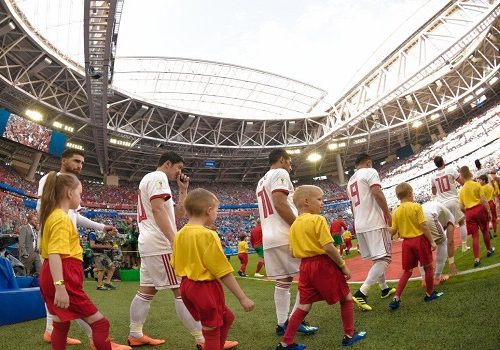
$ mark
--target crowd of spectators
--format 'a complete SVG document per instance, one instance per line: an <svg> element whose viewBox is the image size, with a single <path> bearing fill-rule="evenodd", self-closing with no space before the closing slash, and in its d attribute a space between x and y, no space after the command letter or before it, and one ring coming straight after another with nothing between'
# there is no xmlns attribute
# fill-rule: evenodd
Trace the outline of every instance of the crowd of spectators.
<svg viewBox="0 0 500 350"><path fill-rule="evenodd" d="M3 191L0 191L0 233L12 233L19 234L19 230L21 226L27 223L27 216L32 210L25 208L24 204L21 198Z"/></svg>
<svg viewBox="0 0 500 350"><path fill-rule="evenodd" d="M412 156L399 161L384 165L380 170L380 174L382 181L382 187L386 188L434 170L433 160L436 155L440 155L444 157L447 162L453 161L480 148L498 138L497 134L500 127L500 105L496 105L485 113L469 121L444 137L424 148Z"/></svg>

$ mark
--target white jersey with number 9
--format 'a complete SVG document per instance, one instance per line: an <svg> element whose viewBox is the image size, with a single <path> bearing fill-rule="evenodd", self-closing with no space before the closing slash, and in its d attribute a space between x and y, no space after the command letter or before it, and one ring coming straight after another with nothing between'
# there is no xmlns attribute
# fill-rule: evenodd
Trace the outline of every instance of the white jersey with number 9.
<svg viewBox="0 0 500 350"><path fill-rule="evenodd" d="M371 187L376 186L380 186L380 179L377 171L372 168L359 168L349 180L347 187L348 196L351 202L355 223L355 227L356 233L371 231L387 227L382 209L380 208L371 192Z"/></svg>

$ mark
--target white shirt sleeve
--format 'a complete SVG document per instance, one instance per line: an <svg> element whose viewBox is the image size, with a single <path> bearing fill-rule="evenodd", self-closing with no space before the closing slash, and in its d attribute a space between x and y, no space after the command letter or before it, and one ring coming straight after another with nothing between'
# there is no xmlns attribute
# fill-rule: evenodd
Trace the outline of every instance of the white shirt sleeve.
<svg viewBox="0 0 500 350"><path fill-rule="evenodd" d="M86 228L102 231L104 230L105 225L101 223L98 223L87 218L78 213L77 216L77 227L81 227Z"/></svg>
<svg viewBox="0 0 500 350"><path fill-rule="evenodd" d="M272 178L270 180L270 187L271 193L278 192L283 192L288 195L290 191L290 177L288 172L284 169L280 169L274 173Z"/></svg>

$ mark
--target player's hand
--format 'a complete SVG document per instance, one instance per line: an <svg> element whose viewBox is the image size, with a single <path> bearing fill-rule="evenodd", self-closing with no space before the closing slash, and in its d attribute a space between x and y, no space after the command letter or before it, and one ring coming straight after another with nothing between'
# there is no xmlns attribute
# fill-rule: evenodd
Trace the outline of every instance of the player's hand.
<svg viewBox="0 0 500 350"><path fill-rule="evenodd" d="M431 250L434 251L437 249L437 246L435 242L433 242L435 241L431 242Z"/></svg>
<svg viewBox="0 0 500 350"><path fill-rule="evenodd" d="M251 311L255 308L255 304L252 300L245 296L245 297L240 300L239 301L245 312L247 312Z"/></svg>
<svg viewBox="0 0 500 350"><path fill-rule="evenodd" d="M449 264L449 272L450 276L455 276L457 273L457 269L455 263L451 263L453 264Z"/></svg>
<svg viewBox="0 0 500 350"><path fill-rule="evenodd" d="M107 233L117 234L118 232L116 228L114 226L110 225L105 225L103 229L104 232Z"/></svg>
<svg viewBox="0 0 500 350"><path fill-rule="evenodd" d="M188 187L189 187L190 179L187 175L181 173L178 177L177 175L177 184L180 192L181 191L187 191Z"/></svg>
<svg viewBox="0 0 500 350"><path fill-rule="evenodd" d="M386 215L385 217L386 223L388 227L392 227L392 219L391 215Z"/></svg>
<svg viewBox="0 0 500 350"><path fill-rule="evenodd" d="M351 277L351 273L347 266L348 265L344 265L341 269L341 270L344 275L346 280L349 280Z"/></svg>
<svg viewBox="0 0 500 350"><path fill-rule="evenodd" d="M69 296L65 287L63 286L56 286L55 290L54 303L55 306L63 309L67 309L69 306Z"/></svg>

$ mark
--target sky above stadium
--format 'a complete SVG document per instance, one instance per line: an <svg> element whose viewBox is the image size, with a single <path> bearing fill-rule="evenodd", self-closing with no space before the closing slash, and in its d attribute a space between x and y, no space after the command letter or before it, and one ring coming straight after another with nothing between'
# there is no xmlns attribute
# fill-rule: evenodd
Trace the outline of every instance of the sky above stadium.
<svg viewBox="0 0 500 350"><path fill-rule="evenodd" d="M117 56L162 56L204 59L245 66L281 75L308 83L328 91L328 100L333 103L375 65L449 1L443 0L288 0L216 0L212 1L192 0L125 0L118 41ZM20 6L34 25L72 57L83 63L83 0L17 0Z"/></svg>
<svg viewBox="0 0 500 350"><path fill-rule="evenodd" d="M359 0L300 0L225 0L209 1L161 0L135 1L125 0L123 16L119 36L117 55L173 56L205 59L246 66L267 71L306 82L326 90L335 98L347 89L359 70L366 73L368 67L379 61L442 7L448 1L396 0L387 1ZM147 12L147 21L137 22L137 18L145 18Z"/></svg>

